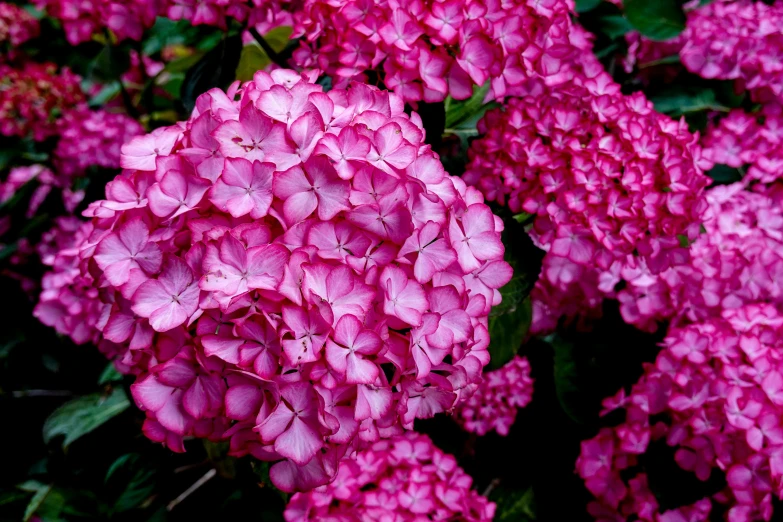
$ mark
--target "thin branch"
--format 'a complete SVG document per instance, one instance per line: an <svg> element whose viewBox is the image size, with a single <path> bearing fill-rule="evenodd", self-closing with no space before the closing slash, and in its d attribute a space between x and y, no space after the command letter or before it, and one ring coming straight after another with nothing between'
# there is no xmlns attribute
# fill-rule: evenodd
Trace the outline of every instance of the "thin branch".
<svg viewBox="0 0 783 522"><path fill-rule="evenodd" d="M482 492L482 496L487 497L488 497L490 493L494 490L494 488L498 486L501 482L499 478L494 478L489 484L486 489Z"/></svg>
<svg viewBox="0 0 783 522"><path fill-rule="evenodd" d="M190 495L216 475L217 471L215 468L211 468L210 470L181 494L167 505L167 511L171 512L175 507L183 501Z"/></svg>
<svg viewBox="0 0 783 522"><path fill-rule="evenodd" d="M266 53L273 62L282 68L289 68L288 64L281 58L279 54L275 51L258 31L253 27L248 27L248 31L253 37L256 41Z"/></svg>
<svg viewBox="0 0 783 522"><path fill-rule="evenodd" d="M26 390L16 391L10 392L14 398L35 397L69 397L73 395L73 392L66 390L38 390L35 389L31 390Z"/></svg>

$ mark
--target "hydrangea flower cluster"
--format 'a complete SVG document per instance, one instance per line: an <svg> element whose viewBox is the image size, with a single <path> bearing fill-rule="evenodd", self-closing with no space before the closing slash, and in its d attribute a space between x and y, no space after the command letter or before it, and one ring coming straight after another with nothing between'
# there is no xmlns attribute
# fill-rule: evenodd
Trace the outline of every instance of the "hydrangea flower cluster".
<svg viewBox="0 0 783 522"><path fill-rule="evenodd" d="M465 430L482 436L493 430L503 436L507 435L515 420L518 409L526 406L532 400L533 388L533 380L530 376L530 364L525 357L514 356L514 358L499 369L485 373L484 378L473 395L455 409L455 417L457 421Z"/></svg>
<svg viewBox="0 0 783 522"><path fill-rule="evenodd" d="M74 45L90 40L94 34L100 33L106 28L111 29L119 40L128 39L141 40L144 31L153 25L157 16L165 16L174 20L186 19L195 25L211 25L226 29L226 18L233 18L251 25L265 24L265 27L271 27L289 19L290 15L281 11L282 7L278 2L267 0L134 0L128 1L106 0L34 0L39 9L45 9L48 15L58 19L63 23L67 40Z"/></svg>
<svg viewBox="0 0 783 522"><path fill-rule="evenodd" d="M79 247L87 242L93 230L92 222L81 222L77 228L73 217L56 219L54 228L45 233L38 248L42 263L52 269L43 275L38 303L32 314L46 325L54 328L59 334L67 336L77 344L91 342L97 344L102 343L98 325L105 307L99 297L99 290L90 276L81 274Z"/></svg>
<svg viewBox="0 0 783 522"><path fill-rule="evenodd" d="M80 325L94 325L94 332L79 339L103 337L102 349L125 371L139 375L132 389L136 402L147 412L146 435L181 451L183 436L229 438L233 454L279 462L270 469L273 482L283 490L306 490L332 480L341 456L360 441L373 441L411 427L414 420L452 409L489 361L487 314L501 299L498 289L511 278L511 267L503 261L502 221L494 216L478 191L447 175L435 154L424 143L420 117L405 115L400 97L362 84L325 93L312 75L277 69L271 75L259 71L252 82L202 94L190 120L134 139L122 149L123 173L107 185L106 200L93 203L84 214L94 217L79 248L80 272L74 281L93 280L77 292L72 284L58 285L58 266L49 277L47 303L68 304L73 293L82 292ZM37 315L49 325L64 319L40 306ZM99 310L91 310L94 295L103 303ZM64 260L64 280L71 278L70 265Z"/></svg>
<svg viewBox="0 0 783 522"><path fill-rule="evenodd" d="M780 283L783 272L783 216L780 191L776 189L759 192L746 191L742 182L731 185L717 186L708 191L706 200L709 204L704 223L705 232L690 247L691 261L654 276L647 271L626 269L615 275L603 274L613 283L620 279L627 281L626 287L617 294L625 321L644 329L652 329L657 321L673 319L677 322L693 322L716 316L722 309L733 309L756 301L783 305L783 288Z"/></svg>
<svg viewBox="0 0 783 522"><path fill-rule="evenodd" d="M0 64L0 134L7 136L31 137L38 142L56 134L58 130L57 121L61 115L70 110L83 105L85 98L80 86L80 78L65 67L60 72L55 64L26 62L23 68L17 69L5 64Z"/></svg>
<svg viewBox="0 0 783 522"><path fill-rule="evenodd" d="M595 514L604 513L600 520L620 520L633 517L648 521L659 520L657 501L647 485L647 476L640 460L652 441L664 441L676 450L674 458L679 466L705 482L713 473L725 473L727 487L713 496L711 500L728 506L728 521L770 520L773 497L783 497L783 430L781 406L783 402L783 368L780 358L783 317L774 306L767 304L749 304L741 307L726 310L718 317L684 327L671 329L654 364L647 365L643 376L626 398L623 391L604 402L608 412L622 406L626 411L626 421L617 427L603 429L596 438L583 442L576 469L597 501L589 509ZM708 497L693 507L688 517L667 520L709 521L710 501Z"/></svg>
<svg viewBox="0 0 783 522"><path fill-rule="evenodd" d="M625 96L598 63L584 62L584 76L577 76L569 87L552 89L532 84L527 96L508 100L503 109L490 110L478 126L483 136L471 144L465 182L478 187L488 199L507 205L514 212L525 212L536 216L530 233L536 242L548 252L533 295L534 309L533 332L544 332L554 327L561 315L593 314L609 289L600 272L627 265L658 273L688 260L687 249L681 246L678 236L695 240L705 205L702 192L710 180L699 169L700 153L696 136L689 133L684 121L676 122L654 111L651 103L640 94Z"/></svg>
<svg viewBox="0 0 783 522"><path fill-rule="evenodd" d="M466 522L492 521L496 506L471 488L472 479L459 467L455 458L439 450L426 435L409 432L389 439L377 442L358 452L355 457L341 461L335 482L307 493L298 493L292 496L284 514L288 522L369 520L376 521L415 522L429 520L458 520Z"/></svg>
<svg viewBox="0 0 783 522"><path fill-rule="evenodd" d="M470 161L464 178L467 183L479 187L487 198L509 206L513 212L525 212L537 216L531 233L551 254L569 259L576 264L608 268L614 260L634 253L657 273L678 262L687 254L675 237L680 234L694 240L698 233L700 216L705 206L701 196L708 180L697 167L699 151L695 136L688 132L684 121L676 122L654 111L651 103L640 94L625 96L619 92L620 87L600 67L590 67L583 88L532 91L527 97L509 100L504 109L491 110L478 125L483 137L473 142L469 151Z"/></svg>
<svg viewBox="0 0 783 522"><path fill-rule="evenodd" d="M33 0L39 9L45 10L48 15L62 22L67 41L73 45L88 41L96 34L107 28L114 32L118 39L130 38L136 40L140 40L145 29L151 27L160 11L161 4L160 0L135 0L119 2L112 0Z"/></svg>
<svg viewBox="0 0 783 522"><path fill-rule="evenodd" d="M718 0L690 12L688 17L687 32L682 38L685 42L680 54L681 61L688 70L708 79L740 80L744 87L764 98L783 100L783 68L780 63L783 56L783 37L779 28L783 25L783 4L776 2L771 5L761 1L742 0L738 1Z"/></svg>
<svg viewBox="0 0 783 522"><path fill-rule="evenodd" d="M710 167L717 163L735 168L746 168L743 178L744 183L758 182L768 184L780 179L783 171L783 114L778 104L763 105L759 112L750 114L739 110L734 110L709 128L702 140L703 154L704 160L710 162Z"/></svg>
<svg viewBox="0 0 783 522"><path fill-rule="evenodd" d="M122 113L113 113L100 110L96 111L81 110L67 113L60 121L59 141L54 152L55 167L62 176L70 177L83 174L88 167L93 166L115 169L120 167L120 154L122 145L133 137L144 133L144 129L137 121Z"/></svg>
<svg viewBox="0 0 783 522"><path fill-rule="evenodd" d="M716 0L703 5L693 1L686 3L687 19L686 29L676 38L663 42L651 41L635 33L628 34L629 50L624 63L627 71L631 72L636 63L644 63L679 54L681 63L691 72L708 79L737 80L741 86L751 91L757 99L783 101L783 68L779 65L783 54L783 40L779 30L783 22L783 5L779 2L769 2L745 0Z"/></svg>
<svg viewBox="0 0 783 522"><path fill-rule="evenodd" d="M83 193L71 190L70 178L59 175L44 165L35 164L30 166L15 167L10 170L6 179L0 183L0 204L4 203L11 199L18 190L28 183L33 182L37 185L30 198L26 215L27 219L35 216L39 208L54 188L61 192L63 204L68 212L73 212L83 197Z"/></svg>
<svg viewBox="0 0 783 522"><path fill-rule="evenodd" d="M28 12L23 8L11 3L0 2L0 44L6 42L13 47L18 46L29 40L38 36L40 28L37 20Z"/></svg>
<svg viewBox="0 0 783 522"><path fill-rule="evenodd" d="M437 102L449 95L456 99L464 99L473 95L473 86L492 81L488 98L501 98L515 93L528 78L538 78L550 85L559 85L571 80L580 54L590 48L586 32L573 28L569 17L574 8L571 0L489 2L452 0L407 2L358 0L306 0L303 9L295 14L294 37L302 37L301 46L294 54L294 62L301 67L317 67L329 74L337 85L345 85L352 79L367 80L377 75L386 87L398 94L407 102Z"/></svg>

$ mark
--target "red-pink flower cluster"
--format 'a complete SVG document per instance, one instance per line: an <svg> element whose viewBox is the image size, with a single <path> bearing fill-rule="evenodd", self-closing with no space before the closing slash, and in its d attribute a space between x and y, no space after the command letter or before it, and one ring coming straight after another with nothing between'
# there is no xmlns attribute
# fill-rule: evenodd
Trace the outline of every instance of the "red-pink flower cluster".
<svg viewBox="0 0 783 522"><path fill-rule="evenodd" d="M18 46L29 40L38 36L40 28L37 20L28 12L23 8L14 4L4 2L0 2L0 44L7 42L13 47Z"/></svg>
<svg viewBox="0 0 783 522"><path fill-rule="evenodd" d="M780 31L783 20L783 3L745 0L716 0L702 5L697 2L689 2L685 7L688 12L686 29L676 38L662 42L651 41L632 32L628 37L629 47L625 63L626 69L629 73L637 62L644 63L679 54L681 63L691 72L708 79L737 80L742 87L751 91L757 99L783 101L783 36Z"/></svg>
<svg viewBox="0 0 783 522"><path fill-rule="evenodd" d="M566 258L579 265L608 268L614 260L633 254L643 259L656 273L680 262L687 254L680 246L677 235L695 239L704 207L702 192L708 181L697 166L699 151L695 136L688 132L684 121L676 122L654 111L651 103L640 94L625 96L619 92L620 87L599 67L590 67L586 78L562 89L532 88L528 96L509 100L504 109L491 110L478 125L483 137L473 142L469 154L471 160L464 178L468 184L478 186L487 198L509 206L513 212L526 212L536 216L532 231L535 238L552 255Z"/></svg>
<svg viewBox="0 0 783 522"><path fill-rule="evenodd" d="M174 20L185 19L196 25L210 25L226 29L226 18L233 18L250 26L256 27L260 31L283 24L292 24L290 11L292 8L286 0L169 0L165 15Z"/></svg>
<svg viewBox="0 0 783 522"><path fill-rule="evenodd" d="M344 85L352 79L366 80L377 75L385 86L399 95L407 102L437 102L449 95L457 99L471 97L474 87L491 80L490 98L501 98L515 93L526 79L533 77L541 79L549 85L559 85L571 81L581 54L590 48L585 32L573 29L570 18L574 3L570 0L487 2L476 0L419 0L410 2L361 0L306 0L304 8L295 15L294 37L302 37L301 47L294 53L294 62L303 67L318 67L331 76L337 85Z"/></svg>
<svg viewBox="0 0 783 522"><path fill-rule="evenodd" d="M80 270L79 247L86 242L93 231L92 222L82 223L77 227L71 217L56 219L54 228L43 236L39 252L43 263L53 268L43 276L39 301L34 310L33 315L46 325L54 328L58 333L69 337L77 344L100 341L100 332L97 325L103 319L102 314L105 307L99 298L100 289L95 287L94 281L89 274L83 275Z"/></svg>
<svg viewBox="0 0 783 522"><path fill-rule="evenodd" d="M284 514L287 522L326 521L352 521L356 520L377 521L412 522L457 520L467 522L492 521L496 506L471 488L472 479L459 467L455 458L439 450L426 435L409 432L374 444L360 451L352 458L341 462L334 482L308 493L298 493L292 496Z"/></svg>
<svg viewBox="0 0 783 522"><path fill-rule="evenodd" d="M59 73L56 64L25 62L23 68L17 69L5 64L0 64L0 134L7 136L31 137L39 141L56 134L58 130L58 119L65 113L83 105L86 100L79 83L80 78L65 67Z"/></svg>
<svg viewBox="0 0 783 522"><path fill-rule="evenodd" d="M144 31L153 25L157 16L165 16L174 20L186 19L195 25L211 25L226 29L226 18L233 18L241 22L246 22L253 26L272 27L290 19L290 15L283 11L279 2L270 0L132 0L128 1L106 0L34 0L38 8L46 10L47 14L62 21L67 40L74 45L90 40L94 34L101 33L105 28L111 30L119 40L128 39L141 40Z"/></svg>
<svg viewBox="0 0 783 522"><path fill-rule="evenodd" d="M59 140L54 153L55 166L61 175L68 177L81 175L91 166L115 169L120 168L120 148L133 137L144 133L143 127L135 120L124 114L99 111L80 110L67 113L59 122L60 126Z"/></svg>
<svg viewBox="0 0 783 522"><path fill-rule="evenodd" d="M526 358L514 356L514 358L499 369L484 374L483 380L472 395L455 409L455 417L458 423L467 431L480 435L484 435L493 430L503 436L507 435L514 422L519 408L523 408L532 400L533 386L533 380L530 376L530 364Z"/></svg>
<svg viewBox="0 0 783 522"><path fill-rule="evenodd" d="M589 508L601 520L622 520L632 517L647 521L659 520L657 501L648 487L642 457L652 441L664 441L676 450L674 458L678 465L704 481L713 473L726 473L727 488L713 496L711 500L728 506L728 521L770 520L773 497L783 497L783 411L783 365L781 361L783 318L774 306L767 304L750 304L723 311L721 315L703 322L671 330L655 363L646 365L645 373L626 398L623 391L604 402L608 411L622 406L626 411L626 421L615 428L605 428L593 439L584 442L576 469L598 501ZM710 501L706 498L689 517L668 520L709 521Z"/></svg>
<svg viewBox="0 0 783 522"><path fill-rule="evenodd" d="M6 179L0 183L0 204L7 202L25 185L29 183L35 183L36 187L29 200L26 217L31 218L36 215L39 208L53 189L57 189L61 193L64 206L68 212L73 212L85 195L80 191L71 191L71 179L66 176L60 176L47 167L37 164L28 166L15 167L10 170Z"/></svg>
<svg viewBox="0 0 783 522"><path fill-rule="evenodd" d="M687 69L705 78L740 80L743 86L752 91L756 91L764 98L783 99L783 36L780 29L783 25L783 4L777 2L770 5L761 1L739 0L717 0L690 12L688 17L687 32L683 37L685 42L680 54L681 61Z"/></svg>
<svg viewBox="0 0 783 522"><path fill-rule="evenodd" d="M618 295L624 320L643 329L652 329L657 321L672 319L676 321L700 321L717 315L724 309L733 309L756 301L783 305L783 288L780 283L783 277L783 214L780 191L776 189L760 192L746 191L742 183L715 187L707 193L708 208L703 225L706 231L690 246L691 261L654 276L647 271L624 268L615 276L628 282Z"/></svg>
<svg viewBox="0 0 783 522"><path fill-rule="evenodd" d="M437 156L425 144L419 116L405 114L401 98L362 84L324 93L313 77L279 69L271 74L258 72L252 82L202 94L190 120L134 139L122 149L123 173L107 185L106 200L93 203L85 214L94 217L88 239L80 244L81 279L93 279L80 314L96 295L104 305L98 315L80 321L101 333L103 351L115 357L120 367L139 376L132 388L135 400L147 412L146 435L181 451L183 436L230 438L232 452L280 462L271 467L271 478L282 490L303 490L329 482L337 470L336 463L358 440L373 441L411 427L414 420L452 409L489 361L487 314L501 299L498 289L511 278L511 267L503 261L502 221L493 215L478 192L446 174ZM73 286L59 286L66 296L55 296L57 270L49 278L47 302L70 302ZM39 306L38 316L49 325L62 319Z"/></svg>
<svg viewBox="0 0 783 522"><path fill-rule="evenodd" d="M70 44L75 45L90 40L94 34L101 33L105 27L114 32L118 39L130 38L136 40L140 40L145 29L152 26L157 15L161 14L161 7L163 3L159 0L133 0L120 2L115 0L33 0L39 9L45 10L48 15L61 21L65 32L66 38Z"/></svg>
<svg viewBox="0 0 783 522"><path fill-rule="evenodd" d="M548 252L533 295L534 309L533 331L541 332L552 328L560 317L592 313L607 291L613 290L599 271L622 265L639 266L657 273L687 261L688 254L678 237L695 240L705 206L703 191L709 180L698 167L700 152L695 136L688 132L684 121L676 122L654 111L651 103L640 94L625 96L598 63L585 62L583 76L577 76L571 85L553 89L532 82L527 96L510 99L503 109L490 110L478 126L483 136L472 143L469 152L470 162L463 179L469 184L477 186L487 198L509 206L513 212L525 212L536 216L530 232L536 242Z"/></svg>
<svg viewBox="0 0 783 522"><path fill-rule="evenodd" d="M763 106L760 112L749 114L737 109L732 111L715 125L709 128L702 140L703 158L712 164L719 164L746 169L743 176L744 183L758 182L769 184L783 177L783 112L778 104L769 104Z"/></svg>

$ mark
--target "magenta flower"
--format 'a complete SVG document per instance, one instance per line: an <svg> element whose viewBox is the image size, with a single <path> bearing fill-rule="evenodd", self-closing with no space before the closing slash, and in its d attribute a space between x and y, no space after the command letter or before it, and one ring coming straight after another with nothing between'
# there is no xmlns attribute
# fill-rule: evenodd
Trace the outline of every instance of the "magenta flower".
<svg viewBox="0 0 783 522"><path fill-rule="evenodd" d="M457 420L465 430L482 435L494 430L499 434L504 436L508 434L511 427L514 423L518 409L526 406L532 399L533 381L530 377L530 366L526 358L516 356L499 369L484 374L484 379L470 398L456 409L455 414Z"/></svg>
<svg viewBox="0 0 783 522"><path fill-rule="evenodd" d="M340 88L372 72L406 102L439 102L449 95L456 99L464 99L473 95L473 87L490 82L490 100L526 91L525 81L535 79L550 85L562 85L572 78L585 51L589 52L587 39L573 34L571 19L572 3L560 0L543 3L517 0L487 4L482 2L430 1L414 4L344 0L334 2L307 0L300 11L295 13L294 36L301 37L300 47L292 59L297 66L324 70Z"/></svg>
<svg viewBox="0 0 783 522"><path fill-rule="evenodd" d="M267 214L272 201L272 174L275 169L274 164L255 162L251 162L243 158L230 158L225 161L225 167L221 175L210 190L209 199L215 206L237 218L247 214L256 219L261 218Z"/></svg>
<svg viewBox="0 0 783 522"><path fill-rule="evenodd" d="M499 238L502 225L482 203L481 195L447 174L424 140L419 116L406 114L398 97L362 84L325 93L311 75L276 69L272 74L258 72L252 82L202 94L190 121L134 139L122 148L121 164L127 169L106 187L107 199L91 204L86 214L92 218L70 253L57 253L37 310L37 317L80 342L95 340L120 370L137 376L133 397L146 414L144 434L180 452L186 436L228 440L232 456L247 455L275 463L269 471L274 483L285 490L309 490L335 479L340 461L352 449L411 429L415 420L451 410L477 383L488 360L488 313L500 300L499 288L512 277ZM396 501L413 513L429 513L438 503L438 488L410 488Z"/></svg>
<svg viewBox="0 0 783 522"><path fill-rule="evenodd" d="M149 229L140 217L127 222L115 232L110 234L101 240L97 247L95 254L95 260L111 284L115 286L121 286L129 280L131 269L140 269L149 274L157 273L161 269L162 257L161 251L156 243L149 240Z"/></svg>
<svg viewBox="0 0 783 522"><path fill-rule="evenodd" d="M148 318L153 329L160 332L164 332L183 324L193 315L198 307L199 290L198 286L194 281L193 273L186 263L179 258L171 256L167 259L160 275L156 280L148 280L141 284L133 295L133 311L140 316Z"/></svg>
<svg viewBox="0 0 783 522"><path fill-rule="evenodd" d="M601 510L616 517L659 517L660 508L647 483L643 469L633 470L653 440L661 440L676 448L675 460L680 467L695 474L702 481L717 473L725 474L727 487L691 506L677 509L682 520L708 520L711 506L721 504L730 513L729 520L763 520L771 515L773 495L779 498L783 495L783 468L779 467L783 431L780 422L780 364L777 354L783 320L774 306L767 304L749 304L739 308L725 309L720 316L685 326L671 326L662 351L654 364L646 365L644 375L632 388L628 397L622 389L618 396L605 400L606 412L620 408L626 411L626 422L612 428L605 428L594 438L583 443L576 470L596 499L588 508L591 512ZM736 349L752 340L767 344L770 351Z"/></svg>
<svg viewBox="0 0 783 522"><path fill-rule="evenodd" d="M441 452L426 435L407 433L363 448L352 457L341 462L334 482L308 493L298 493L292 496L284 514L286 521L350 520L360 517L370 517L374 520L412 521L417 520L463 520L467 522L491 521L496 506L471 488L472 479L457 464L453 456Z"/></svg>

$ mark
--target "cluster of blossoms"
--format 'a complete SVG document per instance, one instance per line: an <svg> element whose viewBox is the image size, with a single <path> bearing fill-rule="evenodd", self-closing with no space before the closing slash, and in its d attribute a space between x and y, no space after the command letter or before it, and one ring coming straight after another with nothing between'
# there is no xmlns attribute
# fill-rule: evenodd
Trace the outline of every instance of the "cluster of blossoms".
<svg viewBox="0 0 783 522"><path fill-rule="evenodd" d="M584 442L576 469L597 501L588 509L601 520L622 520L634 516L646 521L658 520L658 504L649 488L642 457L652 441L663 441L676 449L674 459L680 467L695 474L701 480L707 480L716 469L725 474L727 487L711 497L714 502L728 505L728 521L770 520L773 497L783 497L783 426L781 422L783 401L783 365L781 361L783 318L772 304L750 304L737 308L724 310L720 316L683 327L671 329L655 362L646 366L644 375L626 398L623 391L605 402L606 409L626 408L626 421L619 426L604 429L593 439ZM667 520L709 521L710 501L709 497L698 503L688 517Z"/></svg>
<svg viewBox="0 0 783 522"><path fill-rule="evenodd" d="M742 87L752 91L758 99L783 101L783 67L780 62L783 57L783 37L779 29L783 24L783 5L779 2L769 2L745 0L716 0L708 3L690 2L686 5L688 12L686 30L676 38L662 42L654 42L641 37L636 32L629 35L629 53L625 61L626 69L630 72L636 62L644 63L679 54L681 63L691 72L708 79L737 80Z"/></svg>
<svg viewBox="0 0 783 522"><path fill-rule="evenodd" d="M768 184L780 179L783 171L783 114L779 105L775 104L763 105L759 112L751 114L738 110L733 110L716 124L709 128L702 140L703 159L711 164L721 164L736 168L747 168L742 180L746 183L757 182Z"/></svg>
<svg viewBox="0 0 783 522"><path fill-rule="evenodd" d="M23 8L16 5L4 2L0 2L0 44L7 43L12 47L18 46L29 40L38 36L40 28L37 19Z"/></svg>
<svg viewBox="0 0 783 522"><path fill-rule="evenodd" d="M61 115L85 103L85 97L80 86L80 78L65 67L58 73L58 67L51 63L26 62L23 68L18 69L5 64L0 64L0 134L7 136L31 137L39 142L59 132L58 120Z"/></svg>
<svg viewBox="0 0 783 522"><path fill-rule="evenodd" d="M471 488L472 479L458 465L455 459L439 450L427 436L409 432L389 439L377 442L340 463L336 478L332 484L320 487L311 492L293 494L284 514L286 520L290 522L323 521L351 521L355 520L378 521L415 522L428 520L476 522L492 521L496 506Z"/></svg>
<svg viewBox="0 0 783 522"><path fill-rule="evenodd" d="M106 28L112 30L119 40L128 39L141 40L144 30L152 26L159 15L175 20L185 19L195 25L211 25L226 29L226 18L233 18L254 26L270 27L290 20L290 15L284 11L279 2L268 0L132 0L128 1L106 0L33 0L38 7L45 10L47 14L61 21L65 31L67 40L74 45L90 40L93 35L101 33Z"/></svg>
<svg viewBox="0 0 783 522"><path fill-rule="evenodd" d="M302 37L301 47L294 53L294 62L301 67L317 67L333 77L337 85L343 85L353 79L368 80L369 74L378 75L386 87L399 95L407 102L437 102L449 95L456 99L469 98L473 93L473 87L491 81L490 99L516 94L527 78L539 78L549 85L558 85L571 81L579 55L589 50L590 46L585 32L573 27L569 17L574 5L571 0L489 2L452 0L442 1L429 0L412 2L357 0L340 0L336 1L306 0L303 9L295 15L294 37Z"/></svg>
<svg viewBox="0 0 783 522"><path fill-rule="evenodd" d="M104 307L99 297L99 292L90 276L81 274L80 267L79 247L88 240L94 228L90 222L76 224L77 218L63 217L55 220L55 225L49 232L45 233L38 248L42 263L53 268L43 276L39 301L34 310L33 315L46 325L54 328L59 334L70 337L77 344L92 342L97 344L101 341L97 324L101 320Z"/></svg>
<svg viewBox="0 0 783 522"><path fill-rule="evenodd" d="M654 111L651 103L640 94L625 96L599 64L585 61L583 77L575 77L572 85L555 89L530 83L528 95L508 100L503 108L489 111L478 127L483 136L472 143L469 152L470 162L463 179L469 184L477 186L488 199L507 205L514 212L525 212L535 216L530 234L547 253L541 275L533 294L534 312L533 332L551 330L561 315L572 316L595 309L608 289L599 272L620 265L640 266L656 274L686 261L689 255L677 236L693 240L697 237L704 207L703 190L710 180L699 169L700 153L696 137L688 131L684 121L676 122Z"/></svg>
<svg viewBox="0 0 783 522"><path fill-rule="evenodd" d="M778 189L756 192L746 191L742 182L731 185L713 187L707 194L708 210L705 215L704 232L690 247L691 258L689 262L653 276L648 271L625 269L616 274L603 276L613 282L620 278L628 282L625 288L617 294L625 321L644 329L652 329L657 321L673 319L677 322L700 321L720 314L721 310L737 308L753 302L764 302L778 305L783 304L783 288L780 282L783 277L783 211L781 207L781 194Z"/></svg>
<svg viewBox="0 0 783 522"><path fill-rule="evenodd" d="M77 275L66 258L49 276L36 314L44 323L94 330L74 340L102 339L101 348L125 371L139 376L131 391L148 416L143 430L149 437L181 451L183 436L230 438L232 453L278 462L270 469L273 482L283 490L305 490L331 481L343 454L361 441L374 441L412 427L414 420L449 410L477 383L488 360L487 314L501 300L498 289L511 278L511 267L503 261L502 221L491 214L480 193L446 174L436 155L425 144L419 115L406 116L401 98L362 84L324 93L311 74L257 72L252 82L202 94L189 121L136 138L123 148L121 163L126 170L106 187L107 200L92 203L85 214L94 218L82 231ZM68 324L71 304L80 318L79 325Z"/></svg>
<svg viewBox="0 0 783 522"><path fill-rule="evenodd" d="M60 128L59 139L54 154L55 165L60 175L70 177L83 174L88 167L93 166L115 169L120 167L121 146L133 137L144 133L143 127L135 120L124 114L99 111L78 110L67 113L59 122Z"/></svg>
<svg viewBox="0 0 783 522"><path fill-rule="evenodd" d="M783 4L777 2L770 5L761 1L739 0L717 0L689 13L686 34L681 37L685 42L680 54L681 61L688 70L708 79L740 80L745 88L757 92L760 97L783 100L783 36L780 29L783 24Z"/></svg>
<svg viewBox="0 0 783 522"><path fill-rule="evenodd" d="M456 408L455 415L457 422L467 431L480 435L484 435L493 430L503 436L507 435L514 422L519 408L523 408L532 400L533 386L533 381L530 375L530 365L527 359L515 355L514 358L499 369L484 374L484 380L470 397Z"/></svg>
<svg viewBox="0 0 783 522"><path fill-rule="evenodd" d="M0 204L7 202L25 185L33 182L37 185L30 198L26 214L27 219L35 216L39 208L53 189L61 192L63 204L67 212L73 212L84 196L82 192L71 190L70 178L59 175L44 165L34 164L34 165L12 168L4 181L0 182Z"/></svg>

